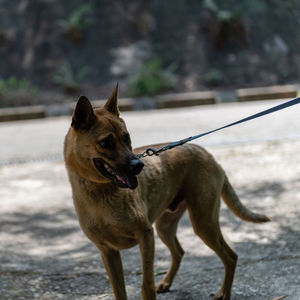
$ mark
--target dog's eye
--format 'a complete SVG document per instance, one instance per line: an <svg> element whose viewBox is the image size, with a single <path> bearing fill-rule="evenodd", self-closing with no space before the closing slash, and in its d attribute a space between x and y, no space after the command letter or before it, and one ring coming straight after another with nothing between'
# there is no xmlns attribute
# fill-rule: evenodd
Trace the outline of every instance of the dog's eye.
<svg viewBox="0 0 300 300"><path fill-rule="evenodd" d="M102 140L97 143L104 149L112 149L114 147L113 138L110 136Z"/></svg>

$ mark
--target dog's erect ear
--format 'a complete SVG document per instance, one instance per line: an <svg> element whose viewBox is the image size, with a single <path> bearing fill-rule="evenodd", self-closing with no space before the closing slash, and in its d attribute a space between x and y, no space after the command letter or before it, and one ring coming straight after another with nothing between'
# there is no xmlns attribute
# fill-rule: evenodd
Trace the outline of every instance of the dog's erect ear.
<svg viewBox="0 0 300 300"><path fill-rule="evenodd" d="M93 110L92 106L90 102L85 96L81 96L78 100L73 114L72 123L71 125L74 129L79 130L77 129L83 130L87 130L92 127L92 126L96 120L96 117L93 111Z"/></svg>
<svg viewBox="0 0 300 300"><path fill-rule="evenodd" d="M104 108L114 115L119 116L120 112L119 112L117 100L118 88L118 83L117 83L115 88L111 95L104 106Z"/></svg>

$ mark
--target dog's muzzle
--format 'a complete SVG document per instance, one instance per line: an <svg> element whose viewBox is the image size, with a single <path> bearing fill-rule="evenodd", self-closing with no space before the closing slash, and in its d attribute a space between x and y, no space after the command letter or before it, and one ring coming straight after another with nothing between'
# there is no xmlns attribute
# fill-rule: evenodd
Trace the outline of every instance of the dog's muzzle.
<svg viewBox="0 0 300 300"><path fill-rule="evenodd" d="M135 189L138 185L138 181L136 176L143 170L144 164L141 160L137 158L131 159L127 165L127 167L123 167L118 170L113 168L109 163L100 158L93 158L94 164L98 171L104 176L112 180L116 184L120 187L125 188Z"/></svg>

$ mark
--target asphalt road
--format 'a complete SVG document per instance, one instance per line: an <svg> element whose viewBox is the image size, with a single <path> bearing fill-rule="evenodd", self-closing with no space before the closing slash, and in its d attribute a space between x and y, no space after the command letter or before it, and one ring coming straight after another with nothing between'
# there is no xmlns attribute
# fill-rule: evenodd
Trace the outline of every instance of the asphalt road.
<svg viewBox="0 0 300 300"><path fill-rule="evenodd" d="M71 192L61 155L64 136L70 124L70 117L57 118L0 124L0 258L0 300L24 300L28 299L51 300L66 299L77 300L114 300L111 287L98 251L80 230L71 199ZM220 224L226 240L239 256L232 294L232 300L271 300L275 299L300 300L300 259L299 255L300 243L300 134L300 105L290 109L213 134L197 141L208 149L223 166L243 203L252 210L269 215L272 222L260 225L243 222L231 214L224 204L221 208ZM279 101L269 101L237 104L226 104L169 110L123 113L135 146L152 143L175 140L218 127L275 105ZM158 300L209 300L221 285L223 274L223 267L216 255L195 236L186 213L179 225L178 237L186 252L180 269L170 293L158 295ZM141 268L138 247L122 252L127 292L130 299L140 300ZM157 282L169 265L169 253L163 244L156 238L155 276Z"/></svg>
<svg viewBox="0 0 300 300"><path fill-rule="evenodd" d="M222 126L276 105L283 101L269 101L222 104L185 108L121 113L121 115L126 121L134 146L139 146L147 144L172 141L180 139ZM64 137L70 125L71 117L59 117L46 119L5 123L0 124L0 137L1 141L0 154L0 165L9 162L33 159L59 158L62 152ZM202 138L194 142L207 146L232 145L244 143L250 143L262 141L296 139L300 138L300 105L298 105L252 121L233 127L224 130Z"/></svg>

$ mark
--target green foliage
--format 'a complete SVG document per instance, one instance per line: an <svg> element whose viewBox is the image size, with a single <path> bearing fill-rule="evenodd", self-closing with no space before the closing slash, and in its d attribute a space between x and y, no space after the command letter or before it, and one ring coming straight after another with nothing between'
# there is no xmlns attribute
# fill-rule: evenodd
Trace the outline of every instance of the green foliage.
<svg viewBox="0 0 300 300"><path fill-rule="evenodd" d="M0 78L0 106L8 106L25 105L32 104L37 97L39 93L39 89L31 83L31 82L24 78L17 79L17 78L12 76L5 80L5 79Z"/></svg>
<svg viewBox="0 0 300 300"><path fill-rule="evenodd" d="M176 68L175 64L172 64L166 68L163 67L162 59L156 58L147 61L143 64L135 75L131 79L129 83L128 90L128 94L132 96L137 96L146 95L151 96L170 89L174 87L177 81L177 79L174 73Z"/></svg>
<svg viewBox="0 0 300 300"><path fill-rule="evenodd" d="M206 83L212 86L216 86L222 83L223 79L223 75L220 70L215 69L211 69L204 75Z"/></svg>
<svg viewBox="0 0 300 300"><path fill-rule="evenodd" d="M58 70L53 74L53 81L57 84L63 87L66 93L72 93L78 90L80 86L80 84L88 75L90 71L90 67L86 66L82 67L81 69L76 72L75 73L71 65L68 61L64 61L60 66Z"/></svg>
<svg viewBox="0 0 300 300"><path fill-rule="evenodd" d="M90 17L88 14L90 13L91 9L91 5L90 3L86 3L81 5L81 6L71 13L71 14L67 19L63 20L59 20L57 23L62 27L64 31L72 40L77 41L77 42L82 40L84 30L85 30L94 23L94 18Z"/></svg>
<svg viewBox="0 0 300 300"><path fill-rule="evenodd" d="M7 80L0 78L0 92L1 94L11 90L20 90L18 89L26 90L31 93L34 94L38 93L38 88L31 84L28 80L24 78L18 79L12 76L13 77L9 77Z"/></svg>

